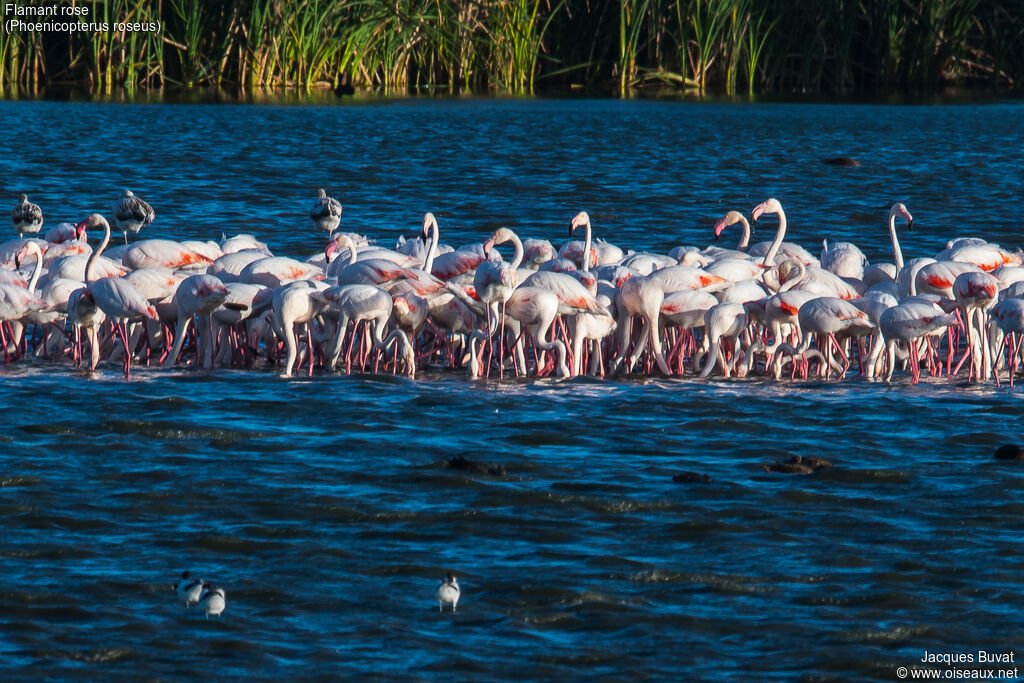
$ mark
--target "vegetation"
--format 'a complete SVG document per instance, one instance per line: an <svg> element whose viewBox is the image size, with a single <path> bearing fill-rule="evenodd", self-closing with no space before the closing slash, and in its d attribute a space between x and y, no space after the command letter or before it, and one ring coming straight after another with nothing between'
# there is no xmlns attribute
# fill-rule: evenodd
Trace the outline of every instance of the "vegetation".
<svg viewBox="0 0 1024 683"><path fill-rule="evenodd" d="M87 8L83 21L106 26L84 25L78 30L36 31L18 29L0 34L0 86L7 94L33 92L52 86L84 87L91 91L212 87L247 93L265 89L330 87L370 89L389 93L405 91L531 93L538 89L576 86L626 95L638 88L661 87L721 92L866 92L888 90L933 90L950 85L977 85L1006 90L1019 90L1024 79L1024 22L1020 21L1020 0L716 0L243 0L222 3L188 0L23 0L21 5ZM24 21L77 22L77 18L59 17L21 17Z"/></svg>

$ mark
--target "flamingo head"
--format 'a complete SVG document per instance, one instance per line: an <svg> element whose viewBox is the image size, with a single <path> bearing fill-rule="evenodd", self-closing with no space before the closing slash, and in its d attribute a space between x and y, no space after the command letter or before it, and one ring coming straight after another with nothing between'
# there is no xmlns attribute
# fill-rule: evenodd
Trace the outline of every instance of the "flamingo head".
<svg viewBox="0 0 1024 683"><path fill-rule="evenodd" d="M590 226L590 219L588 213L585 211L581 211L571 221L569 232L569 236L571 237L576 228L583 226Z"/></svg>
<svg viewBox="0 0 1024 683"><path fill-rule="evenodd" d="M485 255L489 260L492 249L494 248L496 242L495 237L497 233L493 235L485 241L483 245L483 250Z"/></svg>
<svg viewBox="0 0 1024 683"><path fill-rule="evenodd" d="M511 240L515 237L513 231L505 227L501 227L495 231L491 239L492 244L499 244L507 242Z"/></svg>
<svg viewBox="0 0 1024 683"><path fill-rule="evenodd" d="M77 223L75 227L76 233L81 235L85 233L86 229L96 228L100 228L108 224L101 214L94 213L89 215L86 219Z"/></svg>
<svg viewBox="0 0 1024 683"><path fill-rule="evenodd" d="M730 211L714 225L714 234L717 241L724 229L730 226L743 221L743 217L738 211Z"/></svg>
<svg viewBox="0 0 1024 683"><path fill-rule="evenodd" d="M339 232L334 234L329 240L325 247L325 260L329 263L333 254L342 249L351 249L354 245L352 239L347 235Z"/></svg>
<svg viewBox="0 0 1024 683"><path fill-rule="evenodd" d="M892 206L890 213L890 218L894 217L902 217L907 223L908 232L913 230L913 218L906 207L903 203L897 203Z"/></svg>
<svg viewBox="0 0 1024 683"><path fill-rule="evenodd" d="M422 226L422 238L425 243L428 241L430 233L430 229L437 227L436 217L430 212L426 212L423 217Z"/></svg>
<svg viewBox="0 0 1024 683"><path fill-rule="evenodd" d="M780 213L782 209L781 205L777 199L771 198L756 206L752 211L752 219L755 223L763 214L770 213Z"/></svg>

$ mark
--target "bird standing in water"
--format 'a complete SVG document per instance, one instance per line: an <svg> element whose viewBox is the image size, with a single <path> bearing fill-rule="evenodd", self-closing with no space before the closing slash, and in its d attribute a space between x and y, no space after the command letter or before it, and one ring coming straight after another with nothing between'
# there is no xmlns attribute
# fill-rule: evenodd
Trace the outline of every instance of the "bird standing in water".
<svg viewBox="0 0 1024 683"><path fill-rule="evenodd" d="M314 202L310 211L310 218L318 229L331 233L339 227L343 212L343 208L340 202L332 197L328 197L325 189L320 188L317 192L317 198Z"/></svg>
<svg viewBox="0 0 1024 683"><path fill-rule="evenodd" d="M152 223L155 218L155 212L149 204L137 196L130 190L122 190L121 196L113 206L113 215L116 225L124 234L125 243L127 246L127 231L137 233L143 228Z"/></svg>
<svg viewBox="0 0 1024 683"><path fill-rule="evenodd" d="M436 590L436 595L439 605L439 611L442 611L444 605L450 604L454 613L456 610L456 606L460 596L460 588L456 578L452 572L448 572L439 584Z"/></svg>
<svg viewBox="0 0 1024 683"><path fill-rule="evenodd" d="M211 615L218 616L223 612L226 606L226 597L223 589L212 585L208 583L203 583L202 587L206 589L198 604L205 611L207 619Z"/></svg>
<svg viewBox="0 0 1024 683"><path fill-rule="evenodd" d="M177 593L179 598L187 607L198 603L202 589L204 583L202 579L196 579L192 577L189 571L184 571L177 586Z"/></svg>
<svg viewBox="0 0 1024 683"><path fill-rule="evenodd" d="M12 222L16 231L21 236L26 233L34 234L39 232L43 224L43 217L42 212L39 206L28 201L27 195L22 193L19 198L19 203L12 211Z"/></svg>

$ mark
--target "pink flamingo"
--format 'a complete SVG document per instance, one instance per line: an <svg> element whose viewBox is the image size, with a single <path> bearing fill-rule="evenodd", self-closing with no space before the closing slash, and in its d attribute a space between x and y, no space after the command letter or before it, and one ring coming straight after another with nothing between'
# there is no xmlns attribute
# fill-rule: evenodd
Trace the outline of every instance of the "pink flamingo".
<svg viewBox="0 0 1024 683"><path fill-rule="evenodd" d="M562 342L553 338L549 341L546 339L555 319L559 313L560 302L554 292L540 287L522 286L514 290L505 303L505 313L523 325L531 336L535 348L542 352L553 350L557 353L557 364L559 377L569 377L569 369L566 363L566 347Z"/></svg>
<svg viewBox="0 0 1024 683"><path fill-rule="evenodd" d="M328 260L337 249L348 249L349 255L347 261L337 260L330 262L326 271L328 277L336 277L339 284L363 284L379 286L386 290L402 279L418 279L416 273L389 260L381 258L365 258L358 252L354 243L347 235L339 234L328 243L325 252Z"/></svg>
<svg viewBox="0 0 1024 683"><path fill-rule="evenodd" d="M309 280L296 280L276 289L272 301L272 312L275 330L284 339L287 350L287 359L281 377L291 377L297 358L298 350L296 325L306 325L323 310L323 299L315 296L319 287L325 287L322 283ZM309 369L310 377L313 372L313 348L310 334L307 326L307 337L310 356Z"/></svg>
<svg viewBox="0 0 1024 683"><path fill-rule="evenodd" d="M868 315L848 301L835 297L826 296L812 299L801 306L798 313L799 326L804 336L802 344L797 349L785 343L780 346L775 362L776 367L775 376L779 376L784 353L790 353L793 357L802 356L806 361L812 338L812 333L820 339L825 349L825 354L816 353L822 360L821 375L827 377L833 368L837 369L840 379L849 367L850 361L838 341L839 337L861 336L872 332L875 328ZM838 365L833 358L833 349L837 350L843 361L843 365Z"/></svg>
<svg viewBox="0 0 1024 683"><path fill-rule="evenodd" d="M271 288L278 288L289 283L302 280L317 279L322 279L324 275L323 270L312 264L303 262L287 257L267 257L252 262L243 268L238 277L238 281L243 283L263 285Z"/></svg>
<svg viewBox="0 0 1024 683"><path fill-rule="evenodd" d="M784 258L808 265L816 264L817 260L807 252L804 248L792 243L784 243L783 240L787 226L786 216L780 203L777 199L771 198L752 209L752 220L756 223L763 214L774 213L778 216L779 222L774 240L766 248L764 242L756 245L750 249L751 256L764 256L762 263L766 269L776 264L777 256L781 250Z"/></svg>
<svg viewBox="0 0 1024 683"><path fill-rule="evenodd" d="M906 301L884 311L879 317L878 325L881 335L880 344L884 340L886 347L888 362L888 372L885 381L890 382L895 368L896 352L896 343L901 340L907 343L910 349L912 382L917 384L920 374L920 366L918 344L920 338L937 333L957 323L956 317L945 313L934 305L920 301ZM873 374L874 361L868 365Z"/></svg>
<svg viewBox="0 0 1024 683"><path fill-rule="evenodd" d="M729 302L718 304L708 309L705 315L705 325L706 335L710 345L705 364L699 375L702 379L708 377L717 363L726 377L730 376L733 366L738 363L740 355L740 347L739 336L747 326L748 318L745 308L742 304ZM733 357L731 362L727 361L722 345L723 339L731 339L733 346Z"/></svg>
<svg viewBox="0 0 1024 683"><path fill-rule="evenodd" d="M339 323L335 333L329 363L329 368L334 368L339 359L349 322L369 321L371 325L370 339L374 348L385 355L394 343L398 341L411 378L415 374L415 358L411 344L403 331L395 328L385 337L383 333L393 310L393 299L387 292L377 286L364 284L347 284L328 288L314 295L331 308L339 312ZM350 354L356 337L354 330L346 359L346 371L351 372Z"/></svg>
<svg viewBox="0 0 1024 683"><path fill-rule="evenodd" d="M228 291L224 284L216 277L206 274L196 274L184 279L179 285L173 297L177 305L177 327L171 353L164 361L165 365L176 363L190 322L196 315L200 318L196 324L199 341L197 345L201 350L204 369L212 368L213 358L212 323L210 316L226 299Z"/></svg>
<svg viewBox="0 0 1024 683"><path fill-rule="evenodd" d="M1024 300L1016 298L1002 300L994 305L990 312L991 327L999 333L993 345L996 350L995 354L998 360L996 369L1002 365L1002 348L1005 342L1007 348L1008 368L1008 377L1011 387L1021 359L1021 343L1024 338Z"/></svg>
<svg viewBox="0 0 1024 683"><path fill-rule="evenodd" d="M979 379L988 380L991 376L991 348L985 339L988 326L986 319L987 310L995 304L998 298L999 282L997 278L986 272L964 272L955 278L952 288L952 292L963 314L963 324L967 334L968 352L972 360L972 375Z"/></svg>
<svg viewBox="0 0 1024 683"><path fill-rule="evenodd" d="M739 223L742 227L742 233L735 250L726 253L734 255L741 254L747 250L751 233L750 223L747 220L740 212L732 210L725 214L723 218L716 222L713 228L716 241L718 240L725 229ZM716 250L716 252L727 250Z"/></svg>
<svg viewBox="0 0 1024 683"><path fill-rule="evenodd" d="M85 270L85 282L97 305L111 321L122 343L124 354L124 373L126 378L130 378L130 362L132 353L127 328L128 321L140 317L157 320L158 316L155 309L131 283L121 277L108 277L97 280L93 280L93 266L109 242L111 229L109 224L103 216L93 213L77 227L82 228L103 228L104 236L99 247L91 254Z"/></svg>
<svg viewBox="0 0 1024 683"><path fill-rule="evenodd" d="M132 270L142 268L161 268L172 269L202 267L209 266L214 260L175 241L160 239L148 239L134 243L124 251L122 262L124 266Z"/></svg>

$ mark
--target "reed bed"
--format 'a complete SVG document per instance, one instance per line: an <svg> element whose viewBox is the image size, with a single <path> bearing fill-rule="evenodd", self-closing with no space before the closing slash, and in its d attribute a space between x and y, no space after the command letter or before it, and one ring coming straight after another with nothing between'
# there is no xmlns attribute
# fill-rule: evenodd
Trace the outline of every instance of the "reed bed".
<svg viewBox="0 0 1024 683"><path fill-rule="evenodd" d="M575 86L625 95L645 87L736 93L933 90L950 85L976 85L1017 91L1024 80L1024 24L1019 19L1019 0L825 0L793 3L789 0L415 0L244 0L219 4L196 0L69 0L65 4L89 8L88 21L102 24L73 31L4 31L0 38L0 86L6 94L29 93L51 86L76 86L100 93L141 89L219 87L242 93L287 88L301 90L328 87L396 93L414 91L531 94L541 87L560 88ZM159 30L129 30L120 23L158 26Z"/></svg>

